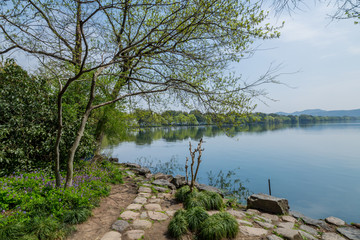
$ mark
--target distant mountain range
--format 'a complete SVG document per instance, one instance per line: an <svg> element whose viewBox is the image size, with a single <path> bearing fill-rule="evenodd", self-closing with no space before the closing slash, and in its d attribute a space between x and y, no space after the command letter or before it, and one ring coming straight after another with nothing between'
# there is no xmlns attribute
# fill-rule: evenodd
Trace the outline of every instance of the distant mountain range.
<svg viewBox="0 0 360 240"><path fill-rule="evenodd" d="M309 109L307 110L301 111L297 111L292 113L278 112L275 114L284 115L293 115L297 116L302 115L323 116L332 116L330 117L336 116L341 117L345 116L356 117L360 117L360 109L346 110L335 110L329 111L318 109Z"/></svg>

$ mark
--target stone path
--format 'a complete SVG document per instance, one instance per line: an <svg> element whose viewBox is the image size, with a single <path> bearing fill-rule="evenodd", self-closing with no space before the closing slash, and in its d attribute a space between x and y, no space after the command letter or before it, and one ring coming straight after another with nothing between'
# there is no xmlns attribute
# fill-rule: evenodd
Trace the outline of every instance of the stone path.
<svg viewBox="0 0 360 240"><path fill-rule="evenodd" d="M137 195L131 204L124 208L119 217L112 225L112 230L107 232L100 240L123 240L154 239L158 240L165 239L171 239L166 236L167 226L171 218L178 209L182 208L182 204L177 203L174 199L175 188L167 183L170 182L162 180L163 174L153 175L143 168L137 169L127 168L127 174L138 184L138 190ZM360 229L355 227L350 226L340 219L333 217L329 217L325 221L312 219L296 212L290 214L285 216L279 216L261 212L253 209L227 209L226 211L235 217L239 224L239 233L235 239L238 240L253 240L257 239L278 240L284 239L293 240L314 240L318 239L325 240L360 240ZM211 215L220 211L207 211ZM182 239L192 239L190 235Z"/></svg>

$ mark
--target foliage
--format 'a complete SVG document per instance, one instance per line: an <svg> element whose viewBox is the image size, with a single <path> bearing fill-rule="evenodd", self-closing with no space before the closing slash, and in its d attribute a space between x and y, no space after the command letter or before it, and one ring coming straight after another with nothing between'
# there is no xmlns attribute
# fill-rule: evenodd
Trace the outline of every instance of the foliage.
<svg viewBox="0 0 360 240"><path fill-rule="evenodd" d="M201 223L206 220L209 216L210 215L206 212L204 208L200 207L195 207L188 209L185 214L189 229L193 232L197 232L200 228Z"/></svg>
<svg viewBox="0 0 360 240"><path fill-rule="evenodd" d="M117 182L122 182L122 175L118 168L108 162L80 162L75 174L73 187L65 189L55 187L55 181L49 172L41 170L28 173L14 173L8 176L0 178L0 239L16 239L21 237L24 239L63 239L71 228L66 224L75 224L85 221L91 214L91 209L98 205L100 197L108 195L110 190L109 183L112 177L116 177ZM62 177L62 183L65 181Z"/></svg>
<svg viewBox="0 0 360 240"><path fill-rule="evenodd" d="M31 171L37 168L50 169L52 165L52 160L54 157L54 146L56 131L56 110L54 105L55 101L53 90L48 82L41 78L31 76L24 70L16 64L14 60L8 59L0 64L0 104L0 146L0 176L21 170ZM64 134L61 150L63 156L61 160L64 164L68 149L72 141L78 126L78 115L80 110L77 105L69 104L74 101L79 101L78 94L80 93L72 92L74 94L67 96L64 100L64 112L66 112ZM77 153L76 160L87 157L92 153L94 145L94 139L91 133L91 126L84 134L83 140Z"/></svg>
<svg viewBox="0 0 360 240"><path fill-rule="evenodd" d="M200 227L200 231L198 236L200 240L220 240L226 238L234 238L238 232L239 230L238 226L238 222L236 220L233 216L226 212L220 212L209 217L202 223Z"/></svg>
<svg viewBox="0 0 360 240"><path fill-rule="evenodd" d="M208 209L219 210L223 209L224 205L222 197L217 193L208 191L202 191L202 193L206 195L208 198Z"/></svg>
<svg viewBox="0 0 360 240"><path fill-rule="evenodd" d="M181 236L187 233L188 231L188 224L186 216L186 211L182 210L178 210L174 215L173 219L170 222L168 226L168 232L170 236L176 239L181 239Z"/></svg>
<svg viewBox="0 0 360 240"><path fill-rule="evenodd" d="M176 191L175 196L176 200L180 202L184 202L187 198L189 193L190 193L190 187L187 185L182 187Z"/></svg>

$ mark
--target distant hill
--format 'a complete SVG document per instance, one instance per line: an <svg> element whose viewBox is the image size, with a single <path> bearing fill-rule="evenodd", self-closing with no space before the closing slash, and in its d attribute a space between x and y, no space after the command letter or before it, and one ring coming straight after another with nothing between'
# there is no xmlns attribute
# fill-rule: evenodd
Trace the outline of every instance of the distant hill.
<svg viewBox="0 0 360 240"><path fill-rule="evenodd" d="M293 115L297 116L302 115L323 116L340 117L346 116L355 117L360 117L360 109L348 110L335 110L329 111L318 109L310 109L302 111L297 111L292 113L278 112L275 114L284 115Z"/></svg>

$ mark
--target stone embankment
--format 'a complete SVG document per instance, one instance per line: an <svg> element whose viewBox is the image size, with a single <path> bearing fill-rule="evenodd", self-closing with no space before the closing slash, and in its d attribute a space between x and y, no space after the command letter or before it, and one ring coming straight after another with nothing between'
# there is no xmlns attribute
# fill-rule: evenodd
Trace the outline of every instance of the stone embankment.
<svg viewBox="0 0 360 240"><path fill-rule="evenodd" d="M289 212L288 203L286 199L282 199L262 194L255 194L248 198L248 209L234 209L229 207L225 210L236 218L239 224L239 232L236 239L243 240L253 240L257 239L278 240L284 239L293 240L314 240L318 239L325 240L360 240L360 224L348 225L342 220L335 217L329 217L324 220L318 220L307 217L297 212ZM186 184L184 176L176 176L166 175L159 173L155 174L151 174L150 170L142 167L136 164L124 164L122 165L126 170L127 174L137 182L139 188L137 196L131 204L127 206L120 215L118 220L112 225L112 230L106 233L100 240L116 240L155 239L171 239L166 237L166 230L159 230L158 235L146 236L147 230L151 229L155 224L163 222L167 224L177 210L183 207L175 201L174 194L176 189ZM219 190L215 188L197 183L198 188L219 192ZM211 216L219 211L207 211ZM186 239L191 239L191 236L186 236Z"/></svg>

